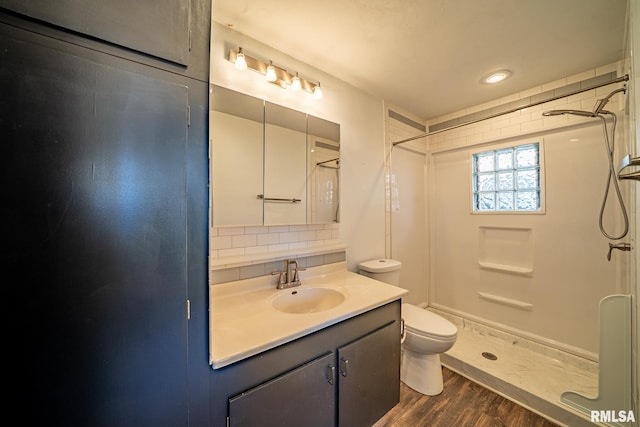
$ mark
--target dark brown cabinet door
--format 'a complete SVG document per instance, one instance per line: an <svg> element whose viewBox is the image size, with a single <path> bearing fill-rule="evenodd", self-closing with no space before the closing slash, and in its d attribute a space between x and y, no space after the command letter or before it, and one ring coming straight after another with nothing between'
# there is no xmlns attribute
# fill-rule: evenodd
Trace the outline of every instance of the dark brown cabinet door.
<svg viewBox="0 0 640 427"><path fill-rule="evenodd" d="M338 391L339 425L353 427L361 426L365 427L374 424L378 419L399 402L400 331L397 322L393 322L382 328L375 331L352 343L338 348Z"/></svg>
<svg viewBox="0 0 640 427"><path fill-rule="evenodd" d="M335 353L331 353L314 360L272 380L240 394L229 399L229 425L233 427L246 426L290 426L295 427L302 426L309 427L313 426L324 427L334 425L335 413L335 369L334 365Z"/></svg>
<svg viewBox="0 0 640 427"><path fill-rule="evenodd" d="M188 65L189 51L189 24L190 2L185 0L111 0L107 2L102 0L0 0L0 6L45 22L140 52L183 65Z"/></svg>

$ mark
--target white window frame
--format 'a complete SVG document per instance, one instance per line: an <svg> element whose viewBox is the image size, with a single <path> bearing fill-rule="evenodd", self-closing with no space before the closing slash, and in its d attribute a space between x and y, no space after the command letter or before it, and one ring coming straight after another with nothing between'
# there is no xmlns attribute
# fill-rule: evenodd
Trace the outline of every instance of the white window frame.
<svg viewBox="0 0 640 427"><path fill-rule="evenodd" d="M545 186L544 143L542 138L518 141L507 143L485 145L472 151L470 155L469 180L470 184L470 213L474 215L537 215L546 213L545 198L546 191ZM498 151L509 148L515 148L538 143L539 153L539 173L540 185L539 189L540 205L540 210L490 210L476 211L474 208L475 205L474 200L475 187L474 182L474 157L475 155L492 151Z"/></svg>

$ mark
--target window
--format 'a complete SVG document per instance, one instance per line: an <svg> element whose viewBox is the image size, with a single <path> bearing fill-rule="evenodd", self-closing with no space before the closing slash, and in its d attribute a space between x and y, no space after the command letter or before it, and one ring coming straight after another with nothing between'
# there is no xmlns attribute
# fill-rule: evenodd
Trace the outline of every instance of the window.
<svg viewBox="0 0 640 427"><path fill-rule="evenodd" d="M536 142L517 146L504 148L473 154L472 165L473 195L473 212L542 212L541 195L541 180L540 143Z"/></svg>

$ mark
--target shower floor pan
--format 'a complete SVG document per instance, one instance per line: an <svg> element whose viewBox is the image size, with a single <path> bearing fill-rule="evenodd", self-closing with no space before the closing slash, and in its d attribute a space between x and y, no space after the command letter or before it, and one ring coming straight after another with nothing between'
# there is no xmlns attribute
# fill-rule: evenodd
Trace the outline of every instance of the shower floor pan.
<svg viewBox="0 0 640 427"><path fill-rule="evenodd" d="M598 366L595 362L518 337L435 309L429 309L455 323L458 328L458 335L455 345L447 352L441 355L441 361L444 366L562 426L581 427L594 427L589 419L560 402L560 395L568 389L589 396L596 396L598 392Z"/></svg>

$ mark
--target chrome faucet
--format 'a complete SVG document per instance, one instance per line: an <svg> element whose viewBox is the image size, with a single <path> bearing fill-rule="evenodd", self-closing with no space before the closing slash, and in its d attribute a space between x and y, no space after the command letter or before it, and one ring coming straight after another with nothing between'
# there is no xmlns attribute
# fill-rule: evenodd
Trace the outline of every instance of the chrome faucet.
<svg viewBox="0 0 640 427"><path fill-rule="evenodd" d="M285 267L284 271L277 271L270 273L273 275L279 275L276 288L279 289L284 289L301 285L298 272L306 270L304 268L300 268L298 261L293 259L285 260Z"/></svg>

